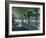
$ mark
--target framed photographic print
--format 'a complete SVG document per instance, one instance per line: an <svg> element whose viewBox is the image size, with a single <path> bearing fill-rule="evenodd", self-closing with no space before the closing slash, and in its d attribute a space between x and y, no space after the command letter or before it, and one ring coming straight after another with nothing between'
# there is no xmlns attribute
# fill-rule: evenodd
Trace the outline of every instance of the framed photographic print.
<svg viewBox="0 0 46 38"><path fill-rule="evenodd" d="M25 36L31 36L44 35L45 33L45 3L35 2L24 2L20 1L22 2L18 1L6 1L5 6L6 6L5 9L5 17L6 17L5 21L6 25L4 26L6 26L5 30L6 28L5 32L6 31L5 33L6 37L12 37Z"/></svg>

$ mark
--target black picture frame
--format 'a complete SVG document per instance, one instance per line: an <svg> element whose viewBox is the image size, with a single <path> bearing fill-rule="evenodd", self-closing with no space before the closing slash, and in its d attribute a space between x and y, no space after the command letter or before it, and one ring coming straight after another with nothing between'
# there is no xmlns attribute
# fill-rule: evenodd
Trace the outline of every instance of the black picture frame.
<svg viewBox="0 0 46 38"><path fill-rule="evenodd" d="M36 36L45 35L45 3L39 2L30 2L18 1L5 1L5 37L18 37L29 36ZM16 4L14 3L18 3L27 4L32 4L36 5L34 4L39 5L43 5L43 33L32 34L28 34L16 35L8 35L9 33L9 27L8 29L9 25L9 4Z"/></svg>

